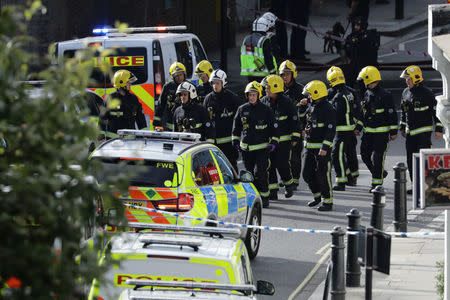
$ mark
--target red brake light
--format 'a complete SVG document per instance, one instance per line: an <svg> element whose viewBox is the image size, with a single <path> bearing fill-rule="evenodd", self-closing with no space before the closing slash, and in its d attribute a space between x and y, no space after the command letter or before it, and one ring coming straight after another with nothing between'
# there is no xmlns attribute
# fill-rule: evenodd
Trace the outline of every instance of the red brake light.
<svg viewBox="0 0 450 300"><path fill-rule="evenodd" d="M155 201L152 201L153 205L154 205L155 209L173 212L185 212L189 211L193 208L194 204L194 196L191 194L186 193L182 193L175 199L167 199Z"/></svg>
<svg viewBox="0 0 450 300"><path fill-rule="evenodd" d="M160 95L162 91L162 86L159 82L157 85L156 83L156 95Z"/></svg>
<svg viewBox="0 0 450 300"><path fill-rule="evenodd" d="M91 42L93 43L89 43L88 46L88 47L92 47L96 46L101 47L102 45L102 43L100 42Z"/></svg>
<svg viewBox="0 0 450 300"><path fill-rule="evenodd" d="M157 29L157 31L167 31L167 26L158 26Z"/></svg>

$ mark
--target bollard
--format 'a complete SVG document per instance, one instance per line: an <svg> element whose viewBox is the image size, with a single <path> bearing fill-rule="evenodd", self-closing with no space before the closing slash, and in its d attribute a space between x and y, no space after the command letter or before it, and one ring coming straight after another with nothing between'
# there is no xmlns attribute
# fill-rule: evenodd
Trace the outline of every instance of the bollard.
<svg viewBox="0 0 450 300"><path fill-rule="evenodd" d="M344 236L345 234L341 227L335 226L331 234L332 236L332 244L331 246L332 250L332 254L331 258L333 267L332 267L331 294L331 300L345 300L345 288L344 265L344 247L345 249L344 240Z"/></svg>
<svg viewBox="0 0 450 300"><path fill-rule="evenodd" d="M365 300L371 300L372 298L372 286L373 264L373 241L374 229L372 228L367 228L366 231L366 245L365 266L366 271L365 274L366 274L365 279Z"/></svg>
<svg viewBox="0 0 450 300"><path fill-rule="evenodd" d="M395 172L395 177L394 181L395 185L394 200L394 219L393 223L396 232L407 232L407 211L406 200L407 196L406 191L406 185L407 181L406 176L406 172L407 168L404 163L400 162L393 168Z"/></svg>
<svg viewBox="0 0 450 300"><path fill-rule="evenodd" d="M372 207L372 211L370 223L371 226L381 231L383 230L383 209L385 205L385 192L384 188L380 185L378 185L372 190L373 196L373 200L371 205Z"/></svg>
<svg viewBox="0 0 450 300"><path fill-rule="evenodd" d="M361 273L360 266L358 260L358 242L359 236L354 234L347 234L347 251L346 274L346 287L360 287L360 277ZM360 231L360 220L361 216L357 209L353 209L345 215L348 217L348 224L347 231Z"/></svg>
<svg viewBox="0 0 450 300"><path fill-rule="evenodd" d="M403 19L404 17L404 0L395 0L395 19Z"/></svg>

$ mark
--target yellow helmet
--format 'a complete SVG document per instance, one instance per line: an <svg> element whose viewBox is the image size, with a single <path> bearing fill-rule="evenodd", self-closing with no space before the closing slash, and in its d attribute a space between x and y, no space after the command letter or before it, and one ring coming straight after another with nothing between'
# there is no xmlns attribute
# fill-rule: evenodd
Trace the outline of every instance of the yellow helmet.
<svg viewBox="0 0 450 300"><path fill-rule="evenodd" d="M113 86L116 88L125 88L128 82L133 83L137 81L137 79L134 75L134 74L127 70L122 70L124 69L116 71L113 77Z"/></svg>
<svg viewBox="0 0 450 300"><path fill-rule="evenodd" d="M269 75L264 78L261 83L264 87L269 86L272 93L279 93L284 91L284 84L283 80L280 76L276 75Z"/></svg>
<svg viewBox="0 0 450 300"><path fill-rule="evenodd" d="M183 72L186 77L186 69L184 65L182 63L178 62L173 62L170 67L169 72L172 78L174 79L174 75L177 73Z"/></svg>
<svg viewBox="0 0 450 300"><path fill-rule="evenodd" d="M345 84L345 78L342 69L338 67L334 66L333 66L329 68L327 72L327 79L332 87L333 87L339 84Z"/></svg>
<svg viewBox="0 0 450 300"><path fill-rule="evenodd" d="M281 75L285 72L289 71L292 72L292 73L294 80L297 76L296 65L292 62L290 60L286 60L282 62L279 68L279 74Z"/></svg>
<svg viewBox="0 0 450 300"><path fill-rule="evenodd" d="M322 98L327 96L328 94L326 85L322 81L316 80L312 80L314 81L310 81L304 88L303 91L303 95L307 96L311 96L311 99L315 101Z"/></svg>
<svg viewBox="0 0 450 300"><path fill-rule="evenodd" d="M214 71L212 65L209 61L205 60L201 60L197 65L195 69L195 74L198 76L204 74L208 76L208 79L213 71Z"/></svg>
<svg viewBox="0 0 450 300"><path fill-rule="evenodd" d="M258 94L258 99L262 97L262 88L261 84L256 81L251 81L253 82L248 83L245 89L245 96L248 97L248 93L251 92L257 92Z"/></svg>
<svg viewBox="0 0 450 300"><path fill-rule="evenodd" d="M365 85L366 86L371 83L382 80L381 79L381 76L379 71L376 67L370 66L365 66L360 72L357 79L359 80L363 80L363 81Z"/></svg>
<svg viewBox="0 0 450 300"><path fill-rule="evenodd" d="M419 66L414 65L410 65L412 66L409 66L401 73L400 78L406 78L410 77L412 79L413 83L413 84L417 84L423 81L422 72Z"/></svg>

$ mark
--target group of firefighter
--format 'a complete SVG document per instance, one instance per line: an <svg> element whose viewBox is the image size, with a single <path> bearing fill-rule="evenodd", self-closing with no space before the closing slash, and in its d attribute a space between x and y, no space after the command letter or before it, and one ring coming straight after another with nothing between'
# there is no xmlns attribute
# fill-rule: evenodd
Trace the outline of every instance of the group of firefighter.
<svg viewBox="0 0 450 300"><path fill-rule="evenodd" d="M333 206L333 191L344 191L346 186L356 186L359 174L358 161L356 148L358 136L362 133L360 151L362 160L372 175L372 183L369 191L382 183L387 174L384 163L389 141L396 139L399 125L401 134L406 138L407 162L411 177L412 154L423 148L431 148L431 133L435 130L437 139L441 137L443 128L435 113L436 101L432 91L424 85L421 69L417 66L409 66L401 74L400 78L405 78L407 86L402 95L400 124L391 94L382 87L380 71L374 66L366 66L359 71L358 80L362 80L366 89L362 97L357 97L355 91L346 85L344 74L339 67L333 66L326 73L329 89L323 81L313 80L303 86L295 81L298 75L295 64L287 59L279 66L278 73L264 77L261 82L251 80L245 88L245 103L234 93L227 89L227 74L222 70L213 68L209 61L201 61L194 70L200 81L198 87L186 79L187 75L185 66L179 62L173 63L170 68L171 82L165 84L156 105L153 126L160 126L169 131L200 133L201 140L216 144L226 156L236 171L238 158L241 153L245 169L253 173L255 178L254 183L261 195L264 207L269 207L269 200L277 200L279 187L284 186L286 198L291 198L298 185L301 172L314 197L307 205L312 208L318 206L318 211L331 211ZM112 96L116 96L122 101L122 112L109 111L101 124L110 124L110 133L122 128L134 128L133 124L117 123L127 115L133 115L138 128L145 128L145 123L137 97L129 92L131 83L135 80L133 74L125 70L120 70L114 75L113 82L117 90ZM331 181L331 169L333 165L336 173L334 187ZM133 108L126 111L125 105ZM304 161L302 170L302 151ZM277 172L281 180L279 184Z"/></svg>

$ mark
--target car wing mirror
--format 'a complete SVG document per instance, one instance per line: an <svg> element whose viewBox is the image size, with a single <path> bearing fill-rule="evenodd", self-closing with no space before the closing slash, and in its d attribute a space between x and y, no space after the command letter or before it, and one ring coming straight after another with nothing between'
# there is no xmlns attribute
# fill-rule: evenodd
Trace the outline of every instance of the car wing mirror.
<svg viewBox="0 0 450 300"><path fill-rule="evenodd" d="M239 174L239 180L242 182L252 182L254 181L254 177L251 172L250 172L246 170L241 170Z"/></svg>
<svg viewBox="0 0 450 300"><path fill-rule="evenodd" d="M275 291L275 289L274 285L270 282L262 280L258 280L257 283L257 289L256 294L267 295L274 295Z"/></svg>

